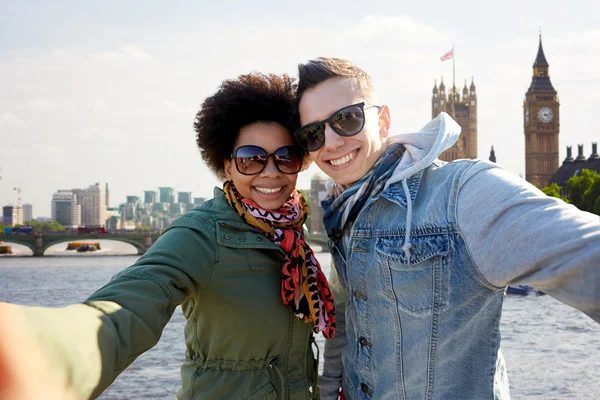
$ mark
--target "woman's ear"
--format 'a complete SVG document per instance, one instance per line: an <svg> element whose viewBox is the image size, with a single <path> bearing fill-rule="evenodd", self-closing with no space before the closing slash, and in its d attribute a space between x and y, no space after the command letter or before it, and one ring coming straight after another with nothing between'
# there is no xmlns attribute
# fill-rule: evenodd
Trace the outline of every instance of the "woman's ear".
<svg viewBox="0 0 600 400"><path fill-rule="evenodd" d="M230 159L226 159L228 160L224 160L224 170L225 176L227 180L231 180L231 173L232 163Z"/></svg>

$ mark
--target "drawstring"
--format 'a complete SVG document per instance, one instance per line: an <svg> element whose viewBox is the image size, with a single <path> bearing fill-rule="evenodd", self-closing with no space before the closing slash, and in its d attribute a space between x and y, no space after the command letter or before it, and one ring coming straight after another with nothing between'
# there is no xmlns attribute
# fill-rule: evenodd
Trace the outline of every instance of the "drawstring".
<svg viewBox="0 0 600 400"><path fill-rule="evenodd" d="M410 236L411 231L412 215L412 202L411 197L407 183L406 179L402 180L402 184L406 198L407 204L407 217L404 246L403 244L402 249L408 262L410 262L411 254L410 250L412 247Z"/></svg>
<svg viewBox="0 0 600 400"><path fill-rule="evenodd" d="M313 399L317 399L319 398L318 393L319 389L318 384L318 368L320 360L320 351L319 347L316 342L314 335L311 334L310 342L309 346L313 349L313 344L316 349L316 351L315 368L313 381L312 386L312 397ZM313 354L314 356L314 351Z"/></svg>
<svg viewBox="0 0 600 400"><path fill-rule="evenodd" d="M287 399L287 393L285 389L285 384L284 377L280 369L277 364L278 364L278 360L279 359L275 358L268 365L269 369L273 370L276 372L278 379L278 390L277 392L282 395L281 399Z"/></svg>

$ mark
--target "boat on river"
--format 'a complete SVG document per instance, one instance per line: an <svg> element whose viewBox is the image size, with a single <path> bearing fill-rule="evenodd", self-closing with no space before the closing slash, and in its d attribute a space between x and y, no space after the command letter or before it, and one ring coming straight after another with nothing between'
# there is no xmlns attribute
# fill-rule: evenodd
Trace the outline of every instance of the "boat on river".
<svg viewBox="0 0 600 400"><path fill-rule="evenodd" d="M75 242L69 242L66 249L68 251L72 250L76 250L78 252L96 251L101 249L99 242L77 241Z"/></svg>
<svg viewBox="0 0 600 400"><path fill-rule="evenodd" d="M505 293L508 295L514 295L525 296L533 294L538 295L544 295L545 293L532 287L525 285L518 285L514 286L508 286Z"/></svg>

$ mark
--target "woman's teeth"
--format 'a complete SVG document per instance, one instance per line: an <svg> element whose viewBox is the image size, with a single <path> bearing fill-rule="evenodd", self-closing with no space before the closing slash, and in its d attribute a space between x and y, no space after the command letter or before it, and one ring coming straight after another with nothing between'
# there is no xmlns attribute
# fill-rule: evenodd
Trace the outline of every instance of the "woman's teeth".
<svg viewBox="0 0 600 400"><path fill-rule="evenodd" d="M276 193L281 191L283 187L275 188L266 188L256 187L256 190L262 193L267 194L271 194Z"/></svg>

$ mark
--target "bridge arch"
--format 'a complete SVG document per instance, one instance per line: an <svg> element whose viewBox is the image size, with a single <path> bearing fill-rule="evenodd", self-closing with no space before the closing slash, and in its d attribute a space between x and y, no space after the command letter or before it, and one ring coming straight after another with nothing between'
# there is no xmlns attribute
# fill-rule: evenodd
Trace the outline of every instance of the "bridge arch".
<svg viewBox="0 0 600 400"><path fill-rule="evenodd" d="M34 256L43 256L46 250L50 247L61 243L75 241L109 240L127 243L135 247L139 255L144 254L150 247L155 240L160 236L160 232L119 232L115 233L95 234L61 233L50 233L27 235L6 235L0 234L0 241L7 243L20 244L32 250Z"/></svg>
<svg viewBox="0 0 600 400"><path fill-rule="evenodd" d="M3 245L8 245L15 244L24 246L31 250L33 256L35 253L35 249L34 242L33 242L29 240L19 240L19 236L14 236L14 240L12 236L3 236L1 237L0 238L0 243Z"/></svg>
<svg viewBox="0 0 600 400"><path fill-rule="evenodd" d="M92 241L90 242L101 241L111 241L115 242L126 243L134 247L134 248L139 256L144 253L146 249L142 244L135 240L124 238L120 240L113 237L107 238L103 238L101 237L97 239L65 239L55 240L51 242L46 242L44 239L44 244L42 248L42 253L45 254L47 250L54 246L71 242Z"/></svg>

